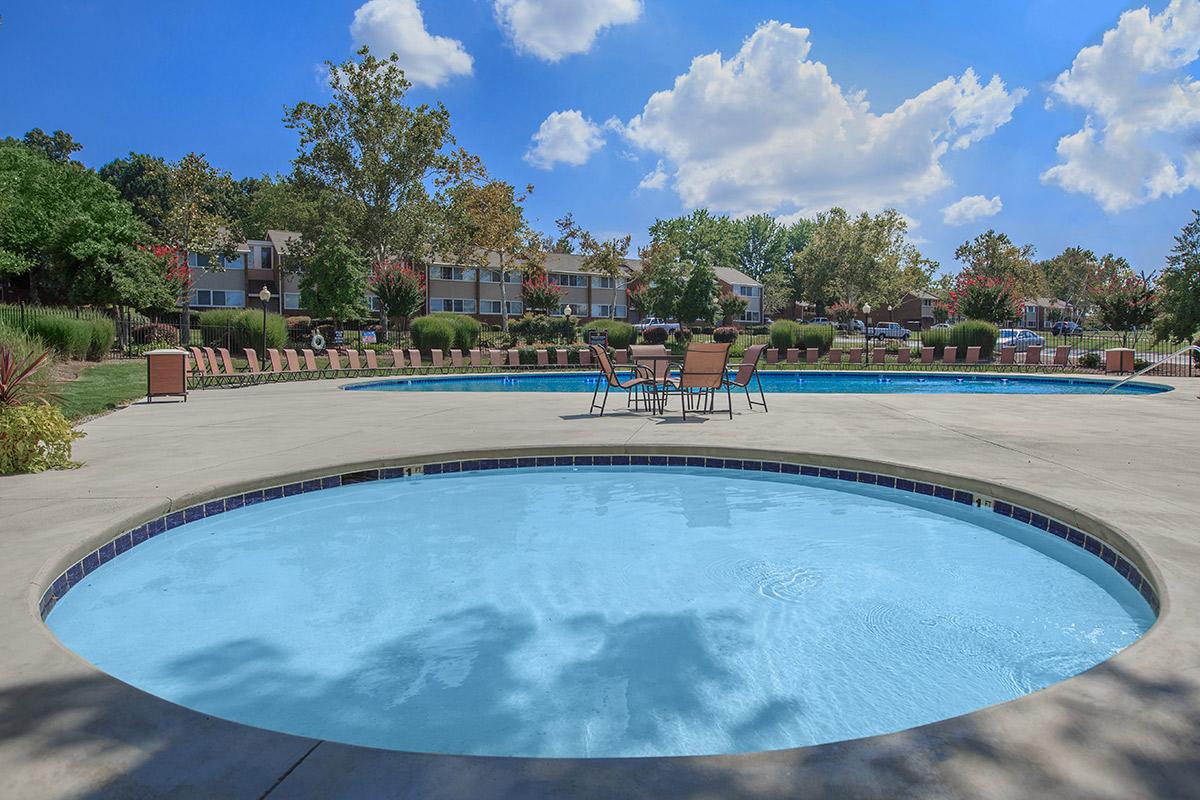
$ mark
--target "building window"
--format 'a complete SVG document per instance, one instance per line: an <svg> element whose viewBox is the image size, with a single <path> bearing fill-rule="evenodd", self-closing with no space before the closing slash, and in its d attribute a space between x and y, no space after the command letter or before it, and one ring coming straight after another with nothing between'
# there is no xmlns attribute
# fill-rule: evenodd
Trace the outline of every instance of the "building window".
<svg viewBox="0 0 1200 800"><path fill-rule="evenodd" d="M501 315L501 301L497 300L480 300L480 313L484 314L497 315ZM508 315L521 315L523 312L523 301L507 301Z"/></svg>
<svg viewBox="0 0 1200 800"><path fill-rule="evenodd" d="M594 276L591 280L592 288L609 289L613 289L613 279L609 277ZM627 282L623 279L616 279L616 288L621 289L625 288Z"/></svg>
<svg viewBox="0 0 1200 800"><path fill-rule="evenodd" d="M500 270L495 270L485 269L480 271L480 281L484 283L500 283ZM515 283L520 284L522 281L522 276L520 272L515 270L506 272L504 282L507 283Z"/></svg>
<svg viewBox="0 0 1200 800"><path fill-rule="evenodd" d="M430 275L431 279L445 280L465 282L475 282L476 271L470 268L438 266L432 266L430 269Z"/></svg>
<svg viewBox="0 0 1200 800"><path fill-rule="evenodd" d="M301 294L297 292L285 292L283 296L284 298L284 310L296 310L300 309L300 302Z"/></svg>
<svg viewBox="0 0 1200 800"><path fill-rule="evenodd" d="M222 261L224 269L229 270L243 270L245 266L244 256L240 255L229 259L224 259Z"/></svg>
<svg viewBox="0 0 1200 800"><path fill-rule="evenodd" d="M738 295L745 297L757 297L761 295L761 287L757 286L737 285L736 287Z"/></svg>
<svg viewBox="0 0 1200 800"><path fill-rule="evenodd" d="M256 257L255 262L258 269L271 269L271 248L268 244L267 246L259 246L255 248Z"/></svg>
<svg viewBox="0 0 1200 800"><path fill-rule="evenodd" d="M188 263L191 268L204 269L208 268L210 263L209 256L201 253L189 252L188 257Z"/></svg>
<svg viewBox="0 0 1200 800"><path fill-rule="evenodd" d="M476 302L472 299L444 298L431 298L429 302L431 312L445 311L448 312L472 314L476 312Z"/></svg>
<svg viewBox="0 0 1200 800"><path fill-rule="evenodd" d="M747 309L739 319L739 321L756 323L760 321L760 312Z"/></svg>
<svg viewBox="0 0 1200 800"><path fill-rule="evenodd" d="M215 290L200 289L192 291L191 304L198 307L245 307L245 292L235 290Z"/></svg>
<svg viewBox="0 0 1200 800"><path fill-rule="evenodd" d="M591 316L594 318L609 318L609 304L593 304L591 307ZM627 310L625 305L615 305L615 312L612 316L617 319L624 319L627 315Z"/></svg>
<svg viewBox="0 0 1200 800"><path fill-rule="evenodd" d="M586 288L588 283L587 276L579 274L550 273L548 279L550 283L558 286L576 288Z"/></svg>
<svg viewBox="0 0 1200 800"><path fill-rule="evenodd" d="M374 295L367 295L367 305L370 311L374 313L378 313L380 309L380 302L378 297Z"/></svg>

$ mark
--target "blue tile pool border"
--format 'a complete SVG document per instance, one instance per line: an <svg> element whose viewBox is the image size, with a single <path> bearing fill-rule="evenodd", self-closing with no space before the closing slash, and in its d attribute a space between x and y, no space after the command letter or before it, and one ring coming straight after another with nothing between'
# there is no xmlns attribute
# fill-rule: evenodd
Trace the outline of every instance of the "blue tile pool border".
<svg viewBox="0 0 1200 800"><path fill-rule="evenodd" d="M181 525L262 502L363 482L514 468L530 469L570 466L641 466L725 469L793 475L881 486L953 503L983 508L990 504L992 511L1075 545L1107 564L1141 594L1157 616L1161 606L1156 589L1129 558L1101 539L1037 511L958 488L880 473L810 465L789 461L652 454L602 454L507 457L437 461L340 473L257 489L173 510L123 532L96 548L62 571L48 586L38 604L43 620L63 596L92 572L140 544Z"/></svg>

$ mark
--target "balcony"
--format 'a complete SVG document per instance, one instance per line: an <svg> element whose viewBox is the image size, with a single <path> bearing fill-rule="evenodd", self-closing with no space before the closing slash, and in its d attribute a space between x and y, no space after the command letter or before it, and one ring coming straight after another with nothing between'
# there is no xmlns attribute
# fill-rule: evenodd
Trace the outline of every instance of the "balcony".
<svg viewBox="0 0 1200 800"><path fill-rule="evenodd" d="M260 281L273 284L275 277L273 269L263 269L251 268L246 270L246 276L248 281Z"/></svg>

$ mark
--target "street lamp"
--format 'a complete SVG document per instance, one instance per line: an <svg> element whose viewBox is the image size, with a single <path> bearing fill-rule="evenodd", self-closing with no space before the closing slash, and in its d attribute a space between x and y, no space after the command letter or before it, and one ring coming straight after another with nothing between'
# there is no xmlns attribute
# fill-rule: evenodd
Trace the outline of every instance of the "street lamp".
<svg viewBox="0 0 1200 800"><path fill-rule="evenodd" d="M571 320L573 312L572 306L568 304L563 309L563 313L568 325L568 329L571 330L570 341L569 343L573 343L574 339L574 330L571 326Z"/></svg>
<svg viewBox="0 0 1200 800"><path fill-rule="evenodd" d="M871 330L871 324L870 315L873 307L868 303L864 303L862 308L865 318L865 326L864 367L868 362L869 356L868 352L870 348Z"/></svg>
<svg viewBox="0 0 1200 800"><path fill-rule="evenodd" d="M258 296L262 304L263 314L262 339L262 357L265 358L267 350L267 323L268 303L273 295L268 287L264 285L258 294Z"/></svg>

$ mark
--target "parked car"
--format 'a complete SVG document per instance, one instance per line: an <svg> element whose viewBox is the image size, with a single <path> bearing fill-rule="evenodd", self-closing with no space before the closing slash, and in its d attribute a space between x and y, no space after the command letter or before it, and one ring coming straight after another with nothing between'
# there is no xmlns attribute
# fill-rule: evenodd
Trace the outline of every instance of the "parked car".
<svg viewBox="0 0 1200 800"><path fill-rule="evenodd" d="M931 326L931 329L943 329L947 330L951 328L951 324L944 322L940 323L937 323Z"/></svg>
<svg viewBox="0 0 1200 800"><path fill-rule="evenodd" d="M866 333L873 338L881 338L907 340L911 334L910 330L899 323L893 322L879 324L871 327Z"/></svg>
<svg viewBox="0 0 1200 800"><path fill-rule="evenodd" d="M653 317L647 317L633 327L639 332L642 332L649 328L656 327L664 328L668 333L672 333L680 329L680 323L667 322L659 318Z"/></svg>
<svg viewBox="0 0 1200 800"><path fill-rule="evenodd" d="M807 324L828 325L832 324L830 320L826 317L815 317L807 320Z"/></svg>
<svg viewBox="0 0 1200 800"><path fill-rule="evenodd" d="M1011 346L1022 352L1031 346L1044 346L1046 341L1044 337L1028 329L1000 329L995 348Z"/></svg>
<svg viewBox="0 0 1200 800"><path fill-rule="evenodd" d="M1061 336L1066 335L1077 335L1083 333L1083 328L1079 323L1071 321L1057 321L1052 325L1050 329L1053 334Z"/></svg>

